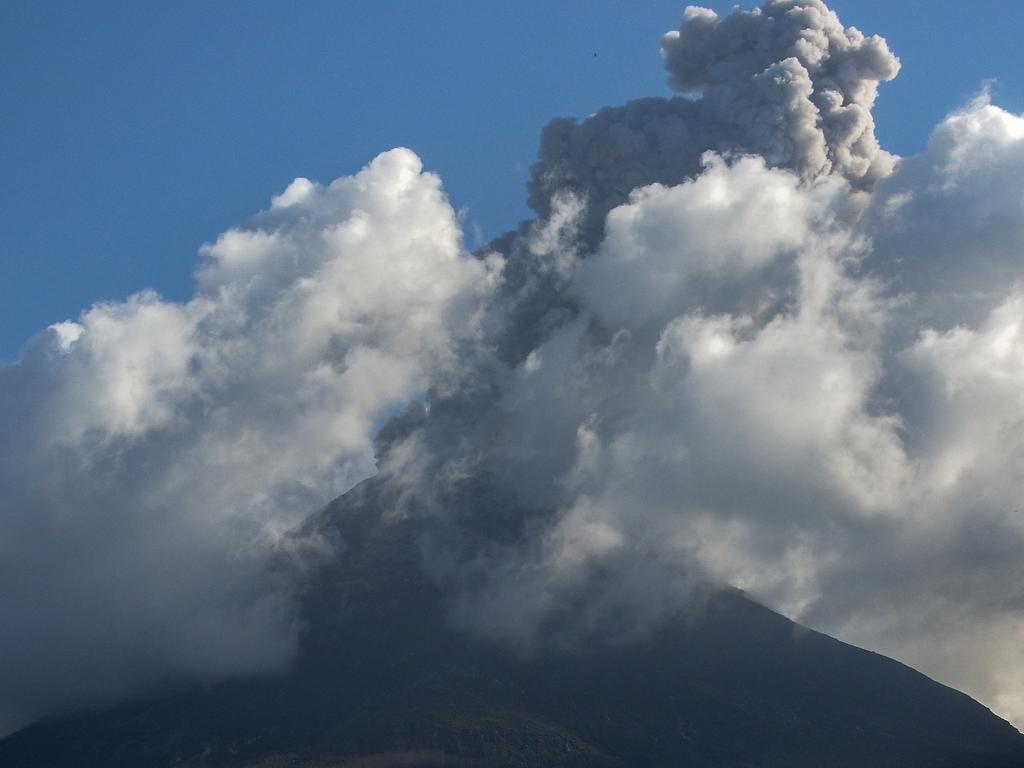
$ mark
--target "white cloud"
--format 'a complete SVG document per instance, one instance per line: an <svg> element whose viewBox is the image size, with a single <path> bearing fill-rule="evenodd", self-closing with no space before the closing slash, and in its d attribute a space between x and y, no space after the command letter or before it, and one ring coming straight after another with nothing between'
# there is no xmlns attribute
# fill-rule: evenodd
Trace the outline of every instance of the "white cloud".
<svg viewBox="0 0 1024 768"><path fill-rule="evenodd" d="M984 94L965 108L949 116L935 130L924 154L902 160L897 173L880 185L874 196L865 224L875 242L873 262L894 281L895 289L918 297L910 308L919 314L915 321L946 329L958 323L980 324L991 307L1015 281L1021 280L1020 259L1024 249L1024 203L1020 180L1024 175L1024 119L991 105Z"/></svg>
<svg viewBox="0 0 1024 768"><path fill-rule="evenodd" d="M475 260L464 251L456 219L436 176L423 172L418 157L400 148L381 155L359 173L323 187L298 179L246 228L230 230L205 248L195 298L180 305L144 292L123 302L101 304L37 337L21 362L0 372L0 420L6 440L0 455L0 478L6 493L0 527L6 587L0 595L4 623L0 633L0 698L13 719L129 694L169 680L208 679L272 670L288 660L295 638L287 587L269 566L280 533L375 469L372 441L378 420L429 388L450 386L459 376L458 348L477 337L479 309L499 278L500 263Z"/></svg>
<svg viewBox="0 0 1024 768"><path fill-rule="evenodd" d="M864 198L833 176L809 183L754 158L711 161L699 177L673 187L645 186L608 214L604 238L592 255L578 254L569 289L580 311L531 350L503 395L508 419L491 445L526 498L543 498L544 477L557 509L538 538L508 549L490 565L490 586L467 590L460 615L520 644L533 643L568 601L577 606L580 626L596 626L602 616L631 616L625 623L639 628L686 604L697 576L743 587L782 611L853 641L894 655L979 697L1020 723L1020 679L1003 671L1024 668L1019 642L1024 613L1024 378L1024 295L1019 284L1024 173L1017 173L1024 120L979 100L940 124L925 156L904 160L874 194L859 222Z"/></svg>
<svg viewBox="0 0 1024 768"><path fill-rule="evenodd" d="M730 165L711 153L705 157L705 170L694 180L668 189L657 184L634 191L629 202L610 211L604 239L594 255L586 260L577 277L577 292L610 328L627 327L635 329L653 321L662 326L682 308L716 311L720 307L733 308L744 300L752 311L782 299L772 293L781 288L772 268L799 249L808 242L812 228L826 228L846 185L834 177L824 178L806 190L792 173L768 169L760 157L743 157Z"/></svg>

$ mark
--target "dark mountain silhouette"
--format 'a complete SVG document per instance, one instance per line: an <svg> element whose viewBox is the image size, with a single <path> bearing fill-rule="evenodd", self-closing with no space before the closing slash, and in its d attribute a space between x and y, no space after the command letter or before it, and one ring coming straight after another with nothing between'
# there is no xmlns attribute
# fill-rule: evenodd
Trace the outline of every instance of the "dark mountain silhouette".
<svg viewBox="0 0 1024 768"><path fill-rule="evenodd" d="M455 629L448 619L444 591L422 573L423 522L416 514L386 522L381 513L391 502L387 483L371 479L331 504L306 524L335 541L338 554L305 578L302 596L304 629L301 652L291 672L281 679L231 682L123 704L110 709L40 722L0 741L0 767L9 768L165 767L390 766L874 766L988 768L1024 766L1024 736L977 702L899 663L801 627L734 591L713 592L697 607L627 641L600 634L556 644L524 657ZM473 504L489 513L476 516L489 535L514 536L524 516L492 489L470 483L451 504ZM474 546L475 530L465 525L466 546Z"/></svg>

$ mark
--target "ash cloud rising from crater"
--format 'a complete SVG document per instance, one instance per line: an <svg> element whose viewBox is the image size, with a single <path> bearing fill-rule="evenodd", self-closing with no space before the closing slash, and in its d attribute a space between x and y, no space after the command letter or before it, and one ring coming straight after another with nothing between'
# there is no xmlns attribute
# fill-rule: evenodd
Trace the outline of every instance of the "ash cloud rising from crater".
<svg viewBox="0 0 1024 768"><path fill-rule="evenodd" d="M296 638L289 582L271 563L318 547L282 535L306 514L376 470L418 496L432 536L423 569L450 589L453 621L524 651L548 641L553 621L573 636L638 632L692 602L699 583L736 585L798 620L906 661L1024 723L1024 517L1018 504L1024 489L1024 119L978 98L937 125L924 154L899 160L877 146L870 111L879 83L895 76L899 65L883 40L846 27L819 0L778 0L724 17L691 6L661 44L669 85L691 97L644 99L547 126L527 191L537 218L471 255L438 181L408 149L384 153L358 174L323 186L299 179L250 222L205 247L192 300L178 304L147 294L100 306L38 335L18 364L0 371L4 505L0 523L0 568L11 587L0 594L0 710L12 723L89 702L114 700L171 681L216 679L271 670L287 663ZM469 477L488 477L535 509L521 536L466 553L460 529L487 509L430 509L441 488Z"/></svg>

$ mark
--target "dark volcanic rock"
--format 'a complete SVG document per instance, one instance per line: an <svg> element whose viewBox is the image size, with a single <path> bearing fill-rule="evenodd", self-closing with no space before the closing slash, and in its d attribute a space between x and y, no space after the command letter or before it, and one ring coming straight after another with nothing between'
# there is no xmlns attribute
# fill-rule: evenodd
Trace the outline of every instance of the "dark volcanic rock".
<svg viewBox="0 0 1024 768"><path fill-rule="evenodd" d="M6 768L181 767L388 766L772 766L919 766L923 768L1007 768L1024 766L1024 736L975 701L896 662L806 629L732 591L711 595L698 613L679 616L627 644L594 638L522 658L451 628L441 590L421 572L423 530L416 515L384 523L389 494L385 484L369 480L327 507L308 523L336 542L339 554L305 580L302 605L306 626L300 655L288 676L275 680L232 682L36 724L0 741L0 766ZM513 538L521 518L510 503L481 485L470 488L482 525ZM466 546L474 546L472 526L468 526Z"/></svg>

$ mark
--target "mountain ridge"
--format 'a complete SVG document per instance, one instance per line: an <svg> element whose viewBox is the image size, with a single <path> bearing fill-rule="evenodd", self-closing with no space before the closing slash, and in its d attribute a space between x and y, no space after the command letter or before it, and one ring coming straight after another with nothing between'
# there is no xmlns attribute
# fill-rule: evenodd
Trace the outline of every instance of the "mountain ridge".
<svg viewBox="0 0 1024 768"><path fill-rule="evenodd" d="M372 478L328 505L305 524L336 543L337 555L324 561L304 582L301 599L304 628L299 656L288 674L276 679L233 681L127 703L109 709L43 721L0 740L0 765L12 768L52 768L106 766L265 768L307 766L662 766L896 766L1002 768L1024 765L1024 736L980 704L898 662L799 626L731 589L710 594L697 611L682 612L628 641L591 637L572 644L544 645L530 654L518 654L452 626L441 586L422 573L417 516L387 516L396 491L386 481ZM489 492L497 514L516 501L472 483L446 502L460 517Z"/></svg>

